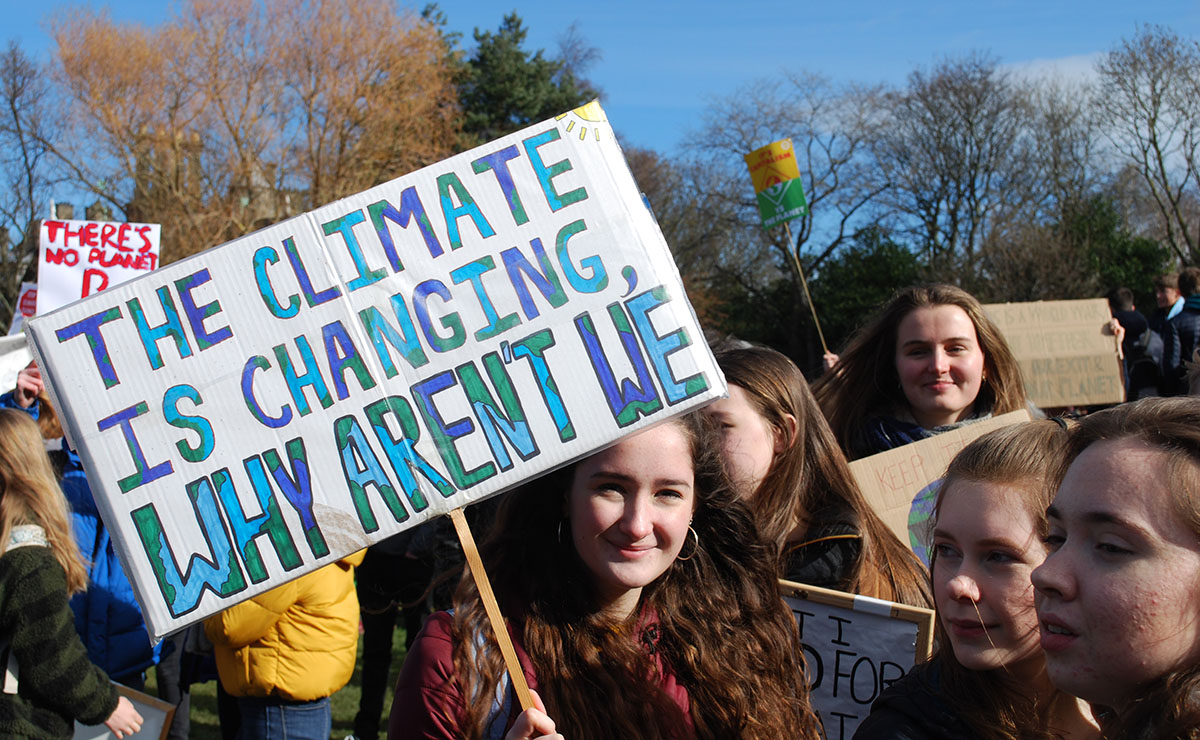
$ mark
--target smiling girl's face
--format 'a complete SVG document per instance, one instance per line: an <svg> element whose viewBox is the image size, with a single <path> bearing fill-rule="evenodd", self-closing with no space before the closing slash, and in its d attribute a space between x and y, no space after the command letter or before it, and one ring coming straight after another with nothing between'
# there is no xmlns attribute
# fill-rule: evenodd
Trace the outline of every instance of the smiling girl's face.
<svg viewBox="0 0 1200 740"><path fill-rule="evenodd" d="M1120 710L1142 687L1183 664L1194 664L1200 657L1200 541L1179 515L1171 494L1172 459L1164 452L1129 438L1092 443L1071 464L1049 511L1051 555L1033 574L1041 620L1041 639L1051 680L1061 689L1086 700Z"/></svg>
<svg viewBox="0 0 1200 740"><path fill-rule="evenodd" d="M690 442L679 423L667 423L625 438L618 443L578 463L567 499L568 518L576 551L593 578L595 590L605 609L621 619L633 612L643 588L657 579L674 563L684 545L695 505L694 475Z"/></svg>
<svg viewBox="0 0 1200 740"><path fill-rule="evenodd" d="M1037 533L1035 516L1028 510L1027 495L1009 485L962 479L951 482L940 501L933 539L935 558L931 573L938 616L960 663L969 670L989 670L1002 667L1015 676L1035 675L1043 666L1030 572L1045 559L1046 550Z"/></svg>
<svg viewBox="0 0 1200 740"><path fill-rule="evenodd" d="M926 429L958 422L970 415L983 381L985 360L975 327L967 313L958 305L937 305L914 309L899 322L897 333L895 365L901 387L914 419Z"/></svg>

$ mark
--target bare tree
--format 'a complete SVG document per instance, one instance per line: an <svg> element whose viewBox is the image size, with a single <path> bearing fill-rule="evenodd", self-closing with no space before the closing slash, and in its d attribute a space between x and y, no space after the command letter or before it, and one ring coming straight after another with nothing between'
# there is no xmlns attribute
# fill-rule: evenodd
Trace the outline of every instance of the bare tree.
<svg viewBox="0 0 1200 740"><path fill-rule="evenodd" d="M386 0L332 0L315 4L301 0L190 0L167 24L154 28L114 23L103 14L75 13L56 27L59 75L68 96L73 138L57 151L82 186L100 195L130 220L162 221L164 263L399 175L451 154L455 140L457 108L444 40L431 23L406 14ZM383 27L388 33L362 33L363 29Z"/></svg>
<svg viewBox="0 0 1200 740"><path fill-rule="evenodd" d="M1106 131L1116 149L1133 163L1146 183L1161 218L1163 236L1179 259L1188 262L1200 262L1200 223L1185 205L1200 196L1200 48L1195 41L1182 38L1169 29L1158 26L1144 26L1133 38L1123 40L1100 61L1097 67L1102 82L1096 102L1106 127Z"/></svg>
<svg viewBox="0 0 1200 740"><path fill-rule="evenodd" d="M48 205L54 183L48 145L56 134L49 89L42 71L14 42L0 55L0 210L0 324L7 325L13 313L21 282L33 278L36 270L38 247L39 211Z"/></svg>
<svg viewBox="0 0 1200 740"><path fill-rule="evenodd" d="M875 150L879 170L890 186L881 202L891 211L898 233L907 233L936 275L958 275L961 279L976 275L981 247L992 226L1003 210L1024 208L1031 167L1027 99L1017 84L990 57L974 54L963 58L946 60L928 71L918 70L910 73L906 89L888 94Z"/></svg>
<svg viewBox="0 0 1200 740"><path fill-rule="evenodd" d="M792 139L808 204L808 214L792 222L793 244L789 246L780 231L751 240L773 250L782 258L791 246L801 254L806 268L814 269L866 221L864 207L879 195L884 186L866 172L868 137L878 91L851 86L838 87L820 75L801 72L786 74L782 79L757 81L709 107L695 151L710 168L729 176L718 184L724 197L736 204L747 228L747 236L763 236L755 199L742 157L751 151L786 136ZM759 263L762 251L750 249L749 261ZM744 252L746 244L736 246Z"/></svg>

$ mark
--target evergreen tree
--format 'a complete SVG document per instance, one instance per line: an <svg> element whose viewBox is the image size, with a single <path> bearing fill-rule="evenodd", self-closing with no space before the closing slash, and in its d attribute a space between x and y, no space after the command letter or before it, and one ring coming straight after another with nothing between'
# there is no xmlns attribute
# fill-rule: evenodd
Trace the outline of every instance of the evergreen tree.
<svg viewBox="0 0 1200 740"><path fill-rule="evenodd" d="M506 14L497 32L475 30L476 50L467 63L459 89L459 97L463 112L463 132L479 143L499 137L535 122L566 112L587 102L596 96L596 92L563 61L546 57L541 49L531 53L524 48L527 32L518 13Z"/></svg>

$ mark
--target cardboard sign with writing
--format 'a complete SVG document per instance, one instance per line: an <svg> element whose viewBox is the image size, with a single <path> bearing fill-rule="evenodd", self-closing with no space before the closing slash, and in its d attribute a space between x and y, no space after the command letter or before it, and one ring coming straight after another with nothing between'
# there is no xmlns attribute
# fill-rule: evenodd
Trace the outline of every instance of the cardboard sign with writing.
<svg viewBox="0 0 1200 740"><path fill-rule="evenodd" d="M851 462L850 468L864 496L883 520L902 542L907 543L924 563L929 563L926 536L938 485L954 455L974 439L992 430L1032 419L1028 410L1020 410L970 424L926 439Z"/></svg>
<svg viewBox="0 0 1200 740"><path fill-rule="evenodd" d="M42 222L40 232L37 304L37 314L45 314L69 303L99 292L155 269L158 265L161 231L161 225L155 224L102 222L47 219Z"/></svg>
<svg viewBox="0 0 1200 740"><path fill-rule="evenodd" d="M33 347L131 579L153 635L170 632L456 507L478 501L724 394L725 382L707 347L663 237L641 197L600 106L591 105L169 266L28 322Z"/></svg>
<svg viewBox="0 0 1200 740"><path fill-rule="evenodd" d="M1117 342L1107 327L1112 317L1106 299L1081 300L1047 301L983 305L984 310L1001 330L1021 369L1029 398L1039 407L1052 408L1076 405L1114 404L1125 401L1123 368L1117 353Z"/></svg>
<svg viewBox="0 0 1200 740"><path fill-rule="evenodd" d="M820 714L826 740L849 740L881 691L908 672L911 667L928 659L932 651L934 612L929 609L909 606L817 587L781 581L784 597L798 621L813 705Z"/></svg>

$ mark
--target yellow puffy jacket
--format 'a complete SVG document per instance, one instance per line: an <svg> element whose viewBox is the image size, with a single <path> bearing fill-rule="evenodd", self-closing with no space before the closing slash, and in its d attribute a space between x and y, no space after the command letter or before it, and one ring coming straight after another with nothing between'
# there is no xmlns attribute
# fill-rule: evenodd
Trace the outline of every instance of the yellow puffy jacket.
<svg viewBox="0 0 1200 740"><path fill-rule="evenodd" d="M352 675L356 659L359 618L359 609L354 583L354 568L362 562L364 550L234 606L205 620L205 631L215 648L215 657L221 682L227 692L236 697L273 697L296 701L311 701L329 696L344 686Z"/></svg>

